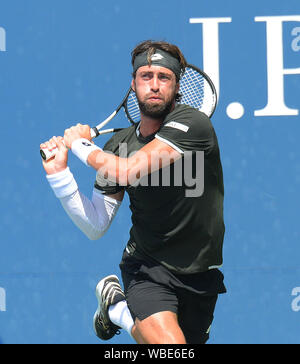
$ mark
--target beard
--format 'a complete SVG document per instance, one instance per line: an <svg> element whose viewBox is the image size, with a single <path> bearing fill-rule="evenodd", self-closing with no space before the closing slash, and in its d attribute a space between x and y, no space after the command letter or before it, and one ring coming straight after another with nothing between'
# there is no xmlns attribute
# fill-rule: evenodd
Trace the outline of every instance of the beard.
<svg viewBox="0 0 300 364"><path fill-rule="evenodd" d="M147 101L143 101L139 98L137 94L136 94L139 105L140 111L144 116L150 117L154 119L165 119L165 118L171 111L173 107L175 99L175 94L171 99L166 101L166 102L154 104L155 103L147 103Z"/></svg>

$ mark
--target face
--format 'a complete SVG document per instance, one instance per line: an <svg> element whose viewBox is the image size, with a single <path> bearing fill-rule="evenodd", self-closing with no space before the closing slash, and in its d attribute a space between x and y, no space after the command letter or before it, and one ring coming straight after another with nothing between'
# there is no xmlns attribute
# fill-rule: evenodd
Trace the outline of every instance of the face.
<svg viewBox="0 0 300 364"><path fill-rule="evenodd" d="M173 109L175 102L175 97L179 89L179 84L177 84L175 74L170 70L164 67L150 65L152 66L143 66L138 69L136 73L136 77L132 82L132 87L136 94L142 114L157 119L162 119Z"/></svg>

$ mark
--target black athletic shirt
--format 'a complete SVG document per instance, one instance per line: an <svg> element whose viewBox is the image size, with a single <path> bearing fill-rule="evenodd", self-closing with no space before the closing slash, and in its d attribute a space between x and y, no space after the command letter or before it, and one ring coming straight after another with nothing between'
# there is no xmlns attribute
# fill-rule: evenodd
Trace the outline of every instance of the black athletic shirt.
<svg viewBox="0 0 300 364"><path fill-rule="evenodd" d="M134 186L120 186L114 183L109 183L98 173L96 178L95 187L107 195L113 194L125 189L129 196L132 215L132 224L128 246L136 257L140 257L158 262L173 272L179 274L190 274L212 270L222 264L222 249L224 233L223 212L223 200L224 194L222 169L217 138L209 118L204 114L195 109L185 105L176 105L175 109L167 116L158 132L145 138L140 135L137 126L132 126L117 133L105 144L104 151L111 152L118 156L125 157L140 149L155 138L167 143L177 150L182 154L182 158L172 164L167 172L165 168L144 177L143 182ZM189 187L184 176L185 170L192 171L192 176L196 177L201 167L201 157L204 153L204 192L195 197L187 197L187 191L195 195L195 186ZM168 186L165 186L164 176L169 176ZM181 174L182 183L177 183ZM178 168L180 162L183 169Z"/></svg>

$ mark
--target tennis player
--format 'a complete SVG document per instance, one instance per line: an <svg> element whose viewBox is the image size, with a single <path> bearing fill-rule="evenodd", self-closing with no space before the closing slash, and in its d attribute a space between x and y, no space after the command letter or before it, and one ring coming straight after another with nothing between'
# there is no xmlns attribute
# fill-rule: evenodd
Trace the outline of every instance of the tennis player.
<svg viewBox="0 0 300 364"><path fill-rule="evenodd" d="M132 223L129 240L124 250L120 266L124 289L122 290L118 277L113 275L103 278L95 288L99 305L94 317L94 327L97 335L104 340L109 340L123 327L138 343L163 344L205 343L208 339L218 295L226 292L221 271L224 232L223 209L224 187L218 142L213 126L206 115L188 106L176 103L180 97L178 93L180 78L186 66L185 58L177 46L164 42L144 41L132 51L133 80L132 87L136 93L141 113L141 122L137 125L131 126L115 134L106 144L102 150L91 142L90 126L79 124L65 131L64 137L54 137L39 147L51 149L58 148L56 156L43 164L50 184L71 219L90 239L98 239L107 231L123 199L125 191L129 195ZM97 171L96 179L91 200L81 193L67 163L68 148L85 163ZM199 155L204 157L203 177L204 189L193 187L183 178L189 168L194 178L201 169Z"/></svg>

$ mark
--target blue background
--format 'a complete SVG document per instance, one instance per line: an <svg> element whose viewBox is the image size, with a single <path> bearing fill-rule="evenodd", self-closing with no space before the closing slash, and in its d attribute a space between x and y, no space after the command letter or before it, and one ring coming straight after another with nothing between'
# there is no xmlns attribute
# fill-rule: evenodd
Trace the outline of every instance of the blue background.
<svg viewBox="0 0 300 364"><path fill-rule="evenodd" d="M181 48L189 62L202 67L202 25L188 23L191 17L231 17L233 22L220 25L220 100L213 121L219 140L224 172L226 234L224 244L224 274L228 293L220 297L215 314L210 343L300 343L300 313L292 310L292 289L300 285L300 270L299 187L300 181L299 116L254 117L254 111L263 108L267 103L266 24L254 21L255 16L300 15L300 0L229 1L172 0L132 1L72 0L0 0L0 26L6 30L6 52L0 52L0 85L1 157L0 199L1 203L0 246L0 286L6 291L6 311L0 311L0 343L101 343L93 333L92 318L97 305L94 290L99 279L108 274L119 274L118 266L130 226L130 216L126 197L111 228L101 240L91 242L72 224L47 184L39 155L39 143L61 133L69 126L81 122L93 125L105 118L117 106L130 82L130 52L136 44L145 39L162 39L175 43ZM70 154L69 164L83 192L90 197L96 173ZM285 23L283 31L285 68L300 68L300 53L291 50L291 30L300 23ZM285 96L288 107L299 109L300 75L285 76ZM226 115L226 106L233 101L240 101L245 107L245 115L236 121ZM133 343L131 338L124 332L109 343ZM114 126L125 125L124 116L118 116ZM103 137L96 142L102 147L108 137Z"/></svg>

